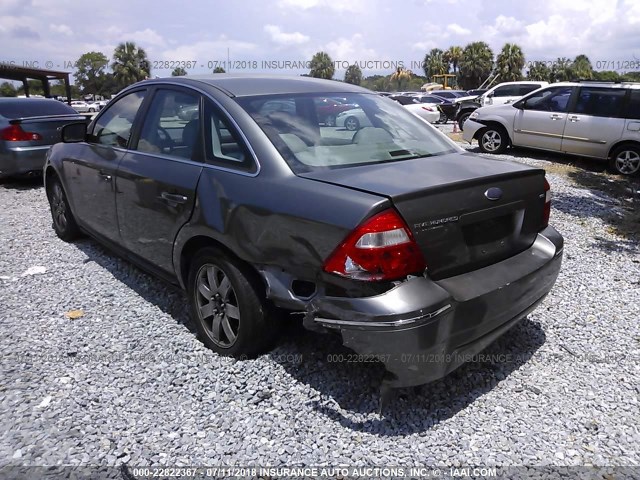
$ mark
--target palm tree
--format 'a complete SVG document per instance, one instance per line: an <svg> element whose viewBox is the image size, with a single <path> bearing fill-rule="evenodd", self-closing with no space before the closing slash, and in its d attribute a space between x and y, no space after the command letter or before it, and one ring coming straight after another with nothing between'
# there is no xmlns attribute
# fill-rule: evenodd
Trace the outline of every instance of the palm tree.
<svg viewBox="0 0 640 480"><path fill-rule="evenodd" d="M573 74L576 79L587 80L592 79L594 74L592 65L589 59L586 55L582 54L576 57L573 62L572 67Z"/></svg>
<svg viewBox="0 0 640 480"><path fill-rule="evenodd" d="M134 42L125 42L118 45L114 51L113 58L113 62L111 65L117 84L122 88L149 77L151 71L150 64L145 51L141 48L136 46Z"/></svg>
<svg viewBox="0 0 640 480"><path fill-rule="evenodd" d="M563 57L557 59L553 64L550 77L552 82L556 82L567 81L571 80L574 74L572 68L572 62L569 58Z"/></svg>
<svg viewBox="0 0 640 480"><path fill-rule="evenodd" d="M223 67L219 66L218 66L214 68L213 73L226 73L226 71Z"/></svg>
<svg viewBox="0 0 640 480"><path fill-rule="evenodd" d="M454 74L457 74L458 65L463 55L463 51L462 47L458 46L451 46L444 54L444 61L451 65Z"/></svg>
<svg viewBox="0 0 640 480"><path fill-rule="evenodd" d="M522 72L525 62L524 54L521 48L517 44L506 43L497 57L497 67L499 76L501 81L517 81L522 79Z"/></svg>
<svg viewBox="0 0 640 480"><path fill-rule="evenodd" d="M349 84L360 85L362 81L362 72L357 64L353 64L348 67L345 73L344 81Z"/></svg>
<svg viewBox="0 0 640 480"><path fill-rule="evenodd" d="M180 67L177 67L172 71L171 76L186 76L187 74L186 70L184 68Z"/></svg>
<svg viewBox="0 0 640 480"><path fill-rule="evenodd" d="M397 82L397 90L402 90L403 81L409 81L413 75L411 71L406 69L402 67L398 67L396 71L390 76L390 82Z"/></svg>
<svg viewBox="0 0 640 480"><path fill-rule="evenodd" d="M335 68L332 60L328 54L324 51L320 51L315 54L312 58L310 65L311 68L310 73L311 77L327 79L332 79L335 71Z"/></svg>
<svg viewBox="0 0 640 480"><path fill-rule="evenodd" d="M431 79L435 75L440 75L446 73L448 70L448 66L445 60L443 51L437 48L433 48L425 57L424 64L424 68L426 76Z"/></svg>
<svg viewBox="0 0 640 480"><path fill-rule="evenodd" d="M465 89L477 88L492 72L494 64L493 60L494 56L492 51L487 43L480 41L471 43L464 48L462 58L459 65L459 84Z"/></svg>
<svg viewBox="0 0 640 480"><path fill-rule="evenodd" d="M551 82L551 71L546 62L536 61L531 64L529 71L527 73L527 80L534 80Z"/></svg>

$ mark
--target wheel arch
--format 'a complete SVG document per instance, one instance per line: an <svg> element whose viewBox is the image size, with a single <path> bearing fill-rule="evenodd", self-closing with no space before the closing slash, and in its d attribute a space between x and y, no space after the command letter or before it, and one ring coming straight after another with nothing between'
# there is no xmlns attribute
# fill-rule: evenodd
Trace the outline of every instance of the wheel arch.
<svg viewBox="0 0 640 480"><path fill-rule="evenodd" d="M632 140L621 140L613 144L610 148L608 152L607 159L611 159L612 157L614 152L619 148L623 146L633 146L638 149L640 149L640 142Z"/></svg>
<svg viewBox="0 0 640 480"><path fill-rule="evenodd" d="M508 146L512 146L512 139L509 133L509 129L501 121L493 119L488 120L482 120L481 123L486 127L490 127L498 129L498 128L502 130L506 135L508 142ZM480 128L475 132L474 137L475 140L478 140L481 133L486 128Z"/></svg>

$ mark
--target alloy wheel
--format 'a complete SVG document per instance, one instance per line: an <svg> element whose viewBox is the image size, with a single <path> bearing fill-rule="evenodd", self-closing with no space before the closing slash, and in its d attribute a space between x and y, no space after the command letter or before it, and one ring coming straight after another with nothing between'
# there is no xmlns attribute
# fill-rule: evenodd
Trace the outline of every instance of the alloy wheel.
<svg viewBox="0 0 640 480"><path fill-rule="evenodd" d="M198 317L205 329L207 334L214 343L223 348L229 348L233 346L237 339L240 327L240 311L236 294L228 276L220 267L210 264L206 264L199 268L196 279L196 288L195 292Z"/></svg>
<svg viewBox="0 0 640 480"><path fill-rule="evenodd" d="M494 152L499 150L502 144L502 137L496 130L490 130L483 134L481 140L483 146L485 150L490 152Z"/></svg>
<svg viewBox="0 0 640 480"><path fill-rule="evenodd" d="M53 220L59 230L64 231L66 228L68 223L67 214L67 208L66 203L61 185L57 182L55 182L52 189L51 198L51 205Z"/></svg>
<svg viewBox="0 0 640 480"><path fill-rule="evenodd" d="M616 156L615 160L615 164L616 170L622 174L626 175L630 175L634 174L640 170L640 155L636 151L630 150L623 150Z"/></svg>

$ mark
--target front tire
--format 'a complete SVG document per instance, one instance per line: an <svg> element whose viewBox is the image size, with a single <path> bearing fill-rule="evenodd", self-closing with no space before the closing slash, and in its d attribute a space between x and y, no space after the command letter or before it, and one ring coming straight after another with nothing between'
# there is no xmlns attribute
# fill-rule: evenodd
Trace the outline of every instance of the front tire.
<svg viewBox="0 0 640 480"><path fill-rule="evenodd" d="M269 349L278 332L277 321L266 301L263 291L254 275L247 266L214 247L207 247L198 252L192 261L188 280L188 292L191 315L196 325L200 338L207 347L221 355L243 358L253 357Z"/></svg>
<svg viewBox="0 0 640 480"><path fill-rule="evenodd" d="M59 179L54 176L49 179L47 185L47 195L49 202L53 223L53 227L58 237L67 242L70 242L80 237L81 233L69 205L69 203L61 183Z"/></svg>
<svg viewBox="0 0 640 480"><path fill-rule="evenodd" d="M446 124L448 120L448 119L447 115L443 112L441 110L440 115L440 116L437 122L437 123L442 124Z"/></svg>
<svg viewBox="0 0 640 480"><path fill-rule="evenodd" d="M458 120L458 125L460 130L463 131L464 127L463 126L464 124L471 114L472 113L465 113L461 115Z"/></svg>
<svg viewBox="0 0 640 480"><path fill-rule="evenodd" d="M501 127L490 127L483 128L479 133L478 140L480 150L484 153L499 154L504 152L508 145L508 138L506 132Z"/></svg>
<svg viewBox="0 0 640 480"><path fill-rule="evenodd" d="M355 131L359 129L360 128L360 124L357 118L350 116L345 121L345 128L350 131Z"/></svg>
<svg viewBox="0 0 640 480"><path fill-rule="evenodd" d="M611 156L609 162L609 167L612 172L622 175L629 176L637 175L640 171L640 149L638 146L630 145L623 145L615 150Z"/></svg>

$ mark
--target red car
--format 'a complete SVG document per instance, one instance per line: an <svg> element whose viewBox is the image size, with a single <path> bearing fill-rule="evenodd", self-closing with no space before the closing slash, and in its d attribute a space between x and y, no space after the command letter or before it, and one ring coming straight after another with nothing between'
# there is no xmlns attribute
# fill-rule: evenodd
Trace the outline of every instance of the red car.
<svg viewBox="0 0 640 480"><path fill-rule="evenodd" d="M326 126L336 126L336 118L339 113L358 107L358 105L352 104L346 102L344 103L334 98L318 98L314 99L317 109L317 113L319 117L319 121Z"/></svg>

